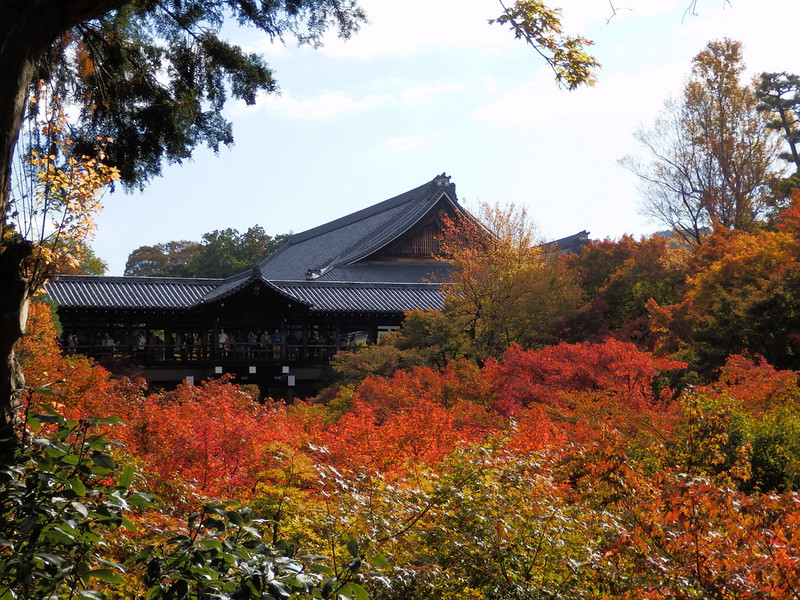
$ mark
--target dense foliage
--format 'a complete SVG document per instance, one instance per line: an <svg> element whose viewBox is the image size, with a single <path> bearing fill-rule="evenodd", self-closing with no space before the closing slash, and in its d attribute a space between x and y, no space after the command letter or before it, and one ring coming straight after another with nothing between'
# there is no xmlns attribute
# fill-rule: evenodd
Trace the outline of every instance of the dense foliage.
<svg viewBox="0 0 800 600"><path fill-rule="evenodd" d="M32 428L19 467L4 473L1 489L5 519L0 573L11 597L78 592L85 597L211 598L235 597L428 599L505 598L734 598L795 597L800 574L800 445L799 390L796 372L775 369L764 361L734 354L706 384L679 388L687 363L655 357L632 343L612 339L528 349L515 345L482 367L466 359L451 360L442 368L422 364L366 377L334 390L328 404L259 402L246 391L225 380L156 393L129 379L116 379L84 357L60 355L48 306L36 303L22 353L32 388L27 396ZM43 532L32 537L28 507L34 507Z"/></svg>
<svg viewBox="0 0 800 600"><path fill-rule="evenodd" d="M142 246L132 251L127 260L124 275L129 276L192 277L226 277L242 272L263 260L275 251L286 236L282 235L271 236L261 227L257 225L242 233L235 229L217 230L204 234L201 242L181 241L172 241L151 246Z"/></svg>

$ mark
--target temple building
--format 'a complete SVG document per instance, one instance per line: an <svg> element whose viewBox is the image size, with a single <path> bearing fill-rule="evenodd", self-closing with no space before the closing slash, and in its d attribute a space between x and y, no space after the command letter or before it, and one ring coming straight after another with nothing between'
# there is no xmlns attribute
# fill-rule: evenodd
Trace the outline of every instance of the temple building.
<svg viewBox="0 0 800 600"><path fill-rule="evenodd" d="M64 351L91 355L115 370L134 366L151 384L170 385L187 378L197 381L231 373L239 382L258 384L264 394L288 384L318 380L327 361L335 352L348 351L377 340L382 334L400 326L405 310L442 308L440 286L448 274L448 262L434 258L443 215L463 214L449 177L442 175L423 185L388 200L310 230L289 236L275 253L247 271L225 279L143 277L59 276L46 284L46 291L57 307L64 334Z"/></svg>
<svg viewBox="0 0 800 600"><path fill-rule="evenodd" d="M114 371L139 373L152 385L171 386L182 380L199 381L231 374L237 382L258 385L262 394L278 397L292 394L292 387L317 383L331 355L377 341L383 334L399 327L407 310L440 310L443 305L441 286L449 274L449 262L436 258L443 219L467 214L459 204L451 178L443 174L414 189L331 222L288 237L272 255L250 269L226 279L153 277L57 276L46 285L47 293L56 304L63 331L63 347L66 352L88 354ZM572 251L588 240L587 232L554 242L564 251Z"/></svg>

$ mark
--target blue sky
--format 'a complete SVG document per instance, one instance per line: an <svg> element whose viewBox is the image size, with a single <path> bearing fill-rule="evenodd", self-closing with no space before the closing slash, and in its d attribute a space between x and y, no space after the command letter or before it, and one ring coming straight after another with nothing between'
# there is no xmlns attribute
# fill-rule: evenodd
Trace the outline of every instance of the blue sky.
<svg viewBox="0 0 800 600"><path fill-rule="evenodd" d="M92 247L109 265L109 275L121 275L129 252L140 246L181 239L199 240L204 232L231 227L242 231L258 223L270 234L302 231L409 190L444 172L453 177L460 200L470 208L481 202L524 205L537 224L541 238L554 239L588 229L592 238L647 234L663 227L639 215L636 177L617 165L618 158L640 152L631 134L640 126L652 123L669 95L678 96L692 59L710 39L726 37L742 41L749 72L782 71L800 73L795 27L800 20L798 0L730 0L698 0L698 16L685 14L691 0L614 0L618 13L614 16L607 0L552 0L563 9L566 30L595 40L593 51L603 65L596 87L569 92L556 88L552 73L535 53L500 26L486 24L502 10L497 0L363 0L370 22L347 43L332 37L322 49L274 45L253 32L236 31L236 39L243 47L262 52L275 71L282 93L260 99L255 107L233 104L226 110L234 125L235 145L216 154L200 148L192 160L169 168L139 194L107 193Z"/></svg>

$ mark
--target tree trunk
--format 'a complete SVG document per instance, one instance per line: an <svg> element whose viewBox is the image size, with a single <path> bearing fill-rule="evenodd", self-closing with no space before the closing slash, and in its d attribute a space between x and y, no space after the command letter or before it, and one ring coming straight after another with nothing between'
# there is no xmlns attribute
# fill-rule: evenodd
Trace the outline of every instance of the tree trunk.
<svg viewBox="0 0 800 600"><path fill-rule="evenodd" d="M36 30L30 11L16 5L18 17L12 17L6 10L5 24L0 26L0 87L0 231L2 243L0 247L0 334L0 465L9 463L13 458L16 441L19 394L25 382L15 356L14 347L24 329L29 291L28 282L24 275L24 261L32 253L32 244L21 239L11 227L9 213L11 209L11 165L18 136L28 88L34 72L36 52L30 38Z"/></svg>
<svg viewBox="0 0 800 600"><path fill-rule="evenodd" d="M0 291L0 396L0 465L8 464L16 444L14 433L18 417L18 395L24 381L14 356L14 345L23 333L30 290L24 271L24 260L31 255L33 247L31 241L22 239L11 227L11 167L29 87L39 58L58 37L80 23L102 15L129 2L131 0L0 0L0 112Z"/></svg>
<svg viewBox="0 0 800 600"><path fill-rule="evenodd" d="M29 295L28 281L23 277L23 262L32 253L32 243L18 241L5 244L0 255L0 283L3 287L3 292L0 296L0 465L7 464L12 460L16 443L16 427L18 418L19 396L24 386L24 378L17 362L14 350L15 343L23 333L27 316L27 306Z"/></svg>

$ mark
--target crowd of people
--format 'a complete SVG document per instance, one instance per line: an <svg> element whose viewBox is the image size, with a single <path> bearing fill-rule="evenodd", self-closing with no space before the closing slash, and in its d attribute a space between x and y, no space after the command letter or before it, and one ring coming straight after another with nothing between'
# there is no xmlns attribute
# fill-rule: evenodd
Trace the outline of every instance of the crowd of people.
<svg viewBox="0 0 800 600"><path fill-rule="evenodd" d="M339 350L353 349L359 345L355 334L347 334L337 337L330 332L323 336L312 331L305 340L296 332L290 330L286 336L278 329L269 330L229 331L222 327L216 335L210 331L200 333L192 331L170 332L162 337L161 332L140 330L128 339L115 339L110 331L91 334L81 338L73 331L65 335L64 344L68 354L82 353L98 357L114 355L130 355L143 362L184 361L201 360L215 358L313 360L325 361Z"/></svg>

